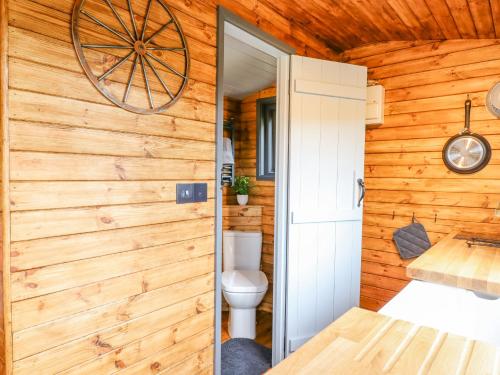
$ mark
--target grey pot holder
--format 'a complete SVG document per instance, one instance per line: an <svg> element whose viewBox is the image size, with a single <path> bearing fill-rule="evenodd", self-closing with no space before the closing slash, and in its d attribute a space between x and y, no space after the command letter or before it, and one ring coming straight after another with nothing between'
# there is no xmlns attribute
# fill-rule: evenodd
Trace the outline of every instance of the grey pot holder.
<svg viewBox="0 0 500 375"><path fill-rule="evenodd" d="M429 238L423 225L415 221L413 223L397 230L393 234L393 239L402 259L408 259L416 257L420 255L430 248L431 244Z"/></svg>

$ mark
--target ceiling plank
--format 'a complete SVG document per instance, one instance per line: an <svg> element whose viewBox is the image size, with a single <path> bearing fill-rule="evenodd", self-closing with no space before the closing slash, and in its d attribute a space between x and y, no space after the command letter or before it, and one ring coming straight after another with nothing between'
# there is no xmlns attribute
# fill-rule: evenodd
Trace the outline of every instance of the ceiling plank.
<svg viewBox="0 0 500 375"><path fill-rule="evenodd" d="M357 45L365 44L370 42L370 36L359 32L359 26L351 20L348 14L347 14L333 2L329 0L317 0L313 1L297 1L302 4L316 14L320 15L324 19L328 26L324 33L331 29L342 29L346 31L347 35L345 40L335 40L334 42L343 50L351 48Z"/></svg>
<svg viewBox="0 0 500 375"><path fill-rule="evenodd" d="M492 13L492 17L494 24L496 38L500 38L500 0L490 0L490 4Z"/></svg>
<svg viewBox="0 0 500 375"><path fill-rule="evenodd" d="M423 36L423 34L429 33L424 29L415 15L412 11L403 0L387 0L388 3L396 13L401 21L405 24L415 39L433 39L429 35Z"/></svg>
<svg viewBox="0 0 500 375"><path fill-rule="evenodd" d="M458 39L461 37L460 33L457 28L455 21L445 0L425 0L428 7L432 13L443 34L446 39Z"/></svg>
<svg viewBox="0 0 500 375"><path fill-rule="evenodd" d="M393 41L451 40L456 39L487 39L500 38L500 0L312 0L206 0L214 4L223 5L253 23L282 40L294 46L301 55L337 60L344 51L372 44Z"/></svg>
<svg viewBox="0 0 500 375"><path fill-rule="evenodd" d="M311 8L310 4L298 4L285 0L273 0L275 1L262 0L271 8L273 8L277 13L286 15L288 19L299 27L302 27L303 31L299 29L293 30L297 33L308 33L319 39L319 38L334 51L342 51L343 49L340 44L351 36L345 28L332 28L325 17L320 17L325 13L316 9Z"/></svg>
<svg viewBox="0 0 500 375"><path fill-rule="evenodd" d="M394 28L394 35L393 40L415 40L414 34L412 35L411 31L408 27L400 18L394 9L390 5L387 0L382 1L378 0L368 0L370 3L373 10L390 28Z"/></svg>
<svg viewBox="0 0 500 375"><path fill-rule="evenodd" d="M454 19L462 38L466 39L470 39L477 38L477 34L474 22L471 15L467 0L446 0L451 13Z"/></svg>
<svg viewBox="0 0 500 375"><path fill-rule="evenodd" d="M429 33L422 33L420 39L443 39L444 35L441 30L433 15L427 5L425 1L423 2L420 0L405 0L407 5L408 9L414 13L422 26L423 30L427 30Z"/></svg>
<svg viewBox="0 0 500 375"><path fill-rule="evenodd" d="M495 38L495 31L489 1L481 0L469 0L469 6L471 13L479 38Z"/></svg>
<svg viewBox="0 0 500 375"><path fill-rule="evenodd" d="M362 31L371 35L374 41L382 41L389 40L393 37L389 27L385 29L384 24L378 22L377 14L374 13L372 9L366 6L366 1L362 0L338 0L337 5L343 9L346 14L351 18L352 22L360 24L364 25Z"/></svg>

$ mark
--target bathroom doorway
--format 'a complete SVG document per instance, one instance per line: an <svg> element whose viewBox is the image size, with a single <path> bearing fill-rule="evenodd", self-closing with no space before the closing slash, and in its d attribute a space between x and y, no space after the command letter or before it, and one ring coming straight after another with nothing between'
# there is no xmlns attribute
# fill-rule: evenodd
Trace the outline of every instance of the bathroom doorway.
<svg viewBox="0 0 500 375"><path fill-rule="evenodd" d="M218 41L217 116L217 156L216 263L215 374L262 372L273 363L279 362L284 356L284 287L286 208L287 199L286 152L288 100L288 72L289 56L295 51L284 44L237 17L223 8L219 8Z"/></svg>

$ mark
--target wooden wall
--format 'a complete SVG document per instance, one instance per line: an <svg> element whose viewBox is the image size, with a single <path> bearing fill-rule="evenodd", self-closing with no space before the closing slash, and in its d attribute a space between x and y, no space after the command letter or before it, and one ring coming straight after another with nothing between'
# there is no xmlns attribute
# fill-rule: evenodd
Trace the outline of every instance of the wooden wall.
<svg viewBox="0 0 500 375"><path fill-rule="evenodd" d="M10 299L8 293L10 289L10 258L7 254L9 249L10 240L9 235L9 215L8 188L8 177L9 169L5 164L6 156L8 156L8 116L6 109L8 102L8 59L7 55L8 41L8 31L7 4L4 0L0 0L0 126L1 130L0 155L2 155L0 162L0 181L1 185L0 194L0 221L1 227L0 231L1 235L0 242L0 263L1 267L0 272L1 279L0 286L0 374L6 373L8 362L6 359L11 356L11 330L9 322L10 318Z"/></svg>
<svg viewBox="0 0 500 375"><path fill-rule="evenodd" d="M452 41L413 44L396 42L375 45L348 51L343 55L347 62L369 66L369 78L380 82L386 89L385 122L382 126L368 127L366 134L366 179L367 193L364 210L361 306L377 311L406 284L405 266L409 262L400 260L392 241L392 233L396 228L409 224L413 213L425 225L433 244L456 227L500 234L500 221L494 218L494 208L500 201L500 120L493 118L484 106L487 90L500 79L500 40ZM467 176L455 174L446 169L441 158L441 150L448 138L458 133L464 127L464 102L469 92L472 100L472 130L486 136L494 149L490 165L478 173Z"/></svg>
<svg viewBox="0 0 500 375"><path fill-rule="evenodd" d="M262 206L262 222L263 240L262 269L268 278L269 284L268 291L259 309L270 312L272 312L272 294L273 288L272 283L274 270L273 266L274 256L274 192L275 186L274 181L264 180L256 180L256 103L257 99L271 97L276 95L276 89L272 87L244 98L241 104L240 129L238 142L239 142L237 157L237 174L251 176L251 181L254 186L250 193L249 200L249 204Z"/></svg>
<svg viewBox="0 0 500 375"><path fill-rule="evenodd" d="M274 256L274 181L256 181L256 99L276 96L276 89L272 87L248 96L241 101L225 97L225 118L233 118L236 130L235 159L236 175L243 175L251 177L252 189L249 196L249 205L262 206L262 223L263 239L262 270L266 275L270 284L268 291L263 301L259 306L260 310L272 312L272 281L274 270L273 266ZM230 188L224 188L223 193L224 204L231 205L236 204L236 197Z"/></svg>
<svg viewBox="0 0 500 375"><path fill-rule="evenodd" d="M192 52L191 81L184 97L165 114L150 116L132 114L112 105L94 88L83 74L73 51L69 23L74 0L10 1L9 6L9 92L11 251L11 296L14 372L18 374L49 373L59 372L89 374L119 372L128 373L172 372L209 371L212 365L214 310L214 240L214 214L215 27L207 26L203 34L193 27L200 23L181 8L175 12L184 24ZM176 182L193 180L209 182L209 202L179 206L174 203ZM199 5L211 13L212 25L215 18L214 9ZM116 6L127 9L125 1L113 1ZM109 60L102 58L102 69L109 67ZM112 75L108 85L116 84Z"/></svg>
<svg viewBox="0 0 500 375"><path fill-rule="evenodd" d="M215 132L216 1L167 0L183 27L191 53L190 81L182 99L164 114L149 116L135 115L114 106L97 92L83 73L74 53L70 35L70 17L74 0L1 0L3 21L8 20L8 31L2 29L2 37L8 37L8 49L2 42L2 69L9 65L8 102L2 105L3 126L4 144L10 143L3 155L4 191L4 249L12 255L4 260L6 312L12 315L12 323L6 325L7 351L5 361L9 371L13 364L15 374L52 373L155 373L159 372L182 373L211 372L212 360L214 284L213 271ZM325 44L306 34L292 33L293 21L278 18L276 11L253 7L244 2L222 2L246 19L297 48L299 53L324 58L336 56ZM175 206L175 184L180 181L208 181L209 202ZM114 60L96 56L104 71ZM125 8L125 0L115 0L113 4ZM107 83L112 86L117 84L112 76Z"/></svg>
<svg viewBox="0 0 500 375"><path fill-rule="evenodd" d="M238 205L223 205L223 230L252 231L262 231L262 207L249 205L242 206Z"/></svg>

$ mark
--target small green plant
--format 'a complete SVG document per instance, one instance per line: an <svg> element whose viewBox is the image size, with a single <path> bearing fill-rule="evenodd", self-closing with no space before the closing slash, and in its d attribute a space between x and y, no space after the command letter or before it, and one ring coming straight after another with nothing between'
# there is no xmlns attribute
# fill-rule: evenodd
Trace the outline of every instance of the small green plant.
<svg viewBox="0 0 500 375"><path fill-rule="evenodd" d="M250 177L244 176L236 176L232 188L235 193L239 195L248 195L251 187L250 181Z"/></svg>

